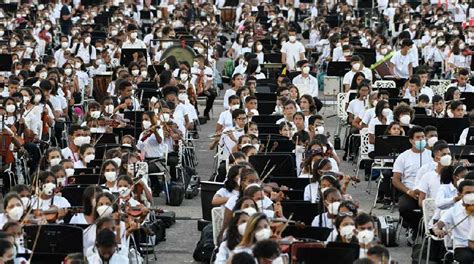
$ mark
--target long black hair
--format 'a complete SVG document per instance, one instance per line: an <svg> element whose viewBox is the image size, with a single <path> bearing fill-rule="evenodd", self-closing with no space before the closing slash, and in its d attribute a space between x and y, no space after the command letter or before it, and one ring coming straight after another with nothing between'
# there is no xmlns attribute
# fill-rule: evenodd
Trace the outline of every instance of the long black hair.
<svg viewBox="0 0 474 264"><path fill-rule="evenodd" d="M99 186L95 185L90 185L84 190L82 198L82 202L84 207L84 215L91 216L94 212L94 207L91 202L98 194L102 193L102 189Z"/></svg>
<svg viewBox="0 0 474 264"><path fill-rule="evenodd" d="M236 177L239 176L241 169L243 169L245 167L241 165L235 165L231 167L230 167L229 171L228 171L226 179L224 183L224 187L227 191L231 192L235 190L238 185L236 181L235 180Z"/></svg>
<svg viewBox="0 0 474 264"><path fill-rule="evenodd" d="M238 230L238 220L239 222L241 216L243 215L247 215L248 214L244 212L239 210L235 211L233 217L229 223L229 226L228 226L226 235L227 239L227 246L229 250L233 250L240 242L242 238Z"/></svg>

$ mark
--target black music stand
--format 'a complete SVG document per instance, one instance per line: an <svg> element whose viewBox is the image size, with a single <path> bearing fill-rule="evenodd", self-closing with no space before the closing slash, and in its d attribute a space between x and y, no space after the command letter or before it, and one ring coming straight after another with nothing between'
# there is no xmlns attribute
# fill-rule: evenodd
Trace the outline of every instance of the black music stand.
<svg viewBox="0 0 474 264"><path fill-rule="evenodd" d="M282 201L281 203L284 216L288 219L292 213L293 215L292 220L303 222L310 227L315 217L321 213L322 211L319 203L313 203L306 201Z"/></svg>
<svg viewBox="0 0 474 264"><path fill-rule="evenodd" d="M469 93L465 92L461 94L461 98L464 98L463 102L466 106L466 111L468 112L474 109L474 93Z"/></svg>
<svg viewBox="0 0 474 264"><path fill-rule="evenodd" d="M88 186L76 185L70 185L63 187L61 191L62 197L66 198L68 200L72 207L78 207L83 206L83 198L84 191L87 187Z"/></svg>
<svg viewBox="0 0 474 264"><path fill-rule="evenodd" d="M324 263L339 264L343 264L352 263L359 258L359 248L356 249L339 247L337 248L328 248L330 247L322 248L309 247L307 248L300 246L296 252L296 256L292 256L292 258L295 258L297 263L313 263L317 259L324 260ZM292 247L296 245L293 243ZM299 242L295 244L300 244Z"/></svg>
<svg viewBox="0 0 474 264"><path fill-rule="evenodd" d="M94 174L94 168L76 168L74 174L74 175L89 174Z"/></svg>
<svg viewBox="0 0 474 264"><path fill-rule="evenodd" d="M415 115L420 116L427 116L426 108L422 107L413 107L415 111Z"/></svg>
<svg viewBox="0 0 474 264"><path fill-rule="evenodd" d="M96 168L100 170L103 163L102 157L98 158L97 160L97 158L93 160L88 163L88 168Z"/></svg>
<svg viewBox="0 0 474 264"><path fill-rule="evenodd" d="M91 185L99 183L104 183L105 181L105 179L100 179L100 175L98 174L86 174L82 175L76 175L69 177L68 178L68 184L71 185Z"/></svg>
<svg viewBox="0 0 474 264"><path fill-rule="evenodd" d="M219 182L203 181L201 181L201 200L202 216L204 220L212 221L211 220L211 211L213 207L212 204L212 200L215 194L218 190L224 186L224 184Z"/></svg>
<svg viewBox="0 0 474 264"><path fill-rule="evenodd" d="M114 143L116 144L108 144L96 145L95 148L95 154L97 158L104 158L106 151L107 151L114 148L118 148L122 145Z"/></svg>
<svg viewBox="0 0 474 264"><path fill-rule="evenodd" d="M287 191L283 191L283 192L288 199L288 200L295 201L302 201L304 198L304 190L285 190Z"/></svg>
<svg viewBox="0 0 474 264"><path fill-rule="evenodd" d="M133 128L113 128L113 133L120 136L118 137L121 138L125 135L130 135L134 137L134 138L138 140L140 135L142 132L143 131L141 127L137 127Z"/></svg>
<svg viewBox="0 0 474 264"><path fill-rule="evenodd" d="M380 136L384 135L386 130L387 130L388 126L389 125L376 125L375 128L375 136ZM407 135L410 128L408 127L410 126L401 126L405 133L405 135Z"/></svg>
<svg viewBox="0 0 474 264"><path fill-rule="evenodd" d="M96 140L95 146L99 145L112 144L117 144L116 137L116 135L112 133L91 133L91 137Z"/></svg>
<svg viewBox="0 0 474 264"><path fill-rule="evenodd" d="M257 107L257 109L260 115L270 115L274 112L276 105L276 101L259 101Z"/></svg>
<svg viewBox="0 0 474 264"><path fill-rule="evenodd" d="M274 84L270 83L262 84L258 84L257 82L256 88L257 94L276 94L277 86ZM271 101L276 101L276 97L275 100L268 100Z"/></svg>
<svg viewBox="0 0 474 264"><path fill-rule="evenodd" d="M384 135L375 137L374 152L374 157L384 159L393 159L403 152L411 148L412 146L407 136L394 136Z"/></svg>
<svg viewBox="0 0 474 264"><path fill-rule="evenodd" d="M132 63L133 59L133 54L136 53L141 53L146 57L147 57L147 53L146 49L134 49L122 48L121 53L120 65L123 66L128 67L131 61Z"/></svg>
<svg viewBox="0 0 474 264"><path fill-rule="evenodd" d="M264 60L265 62L274 63L281 63L281 53L264 53Z"/></svg>
<svg viewBox="0 0 474 264"><path fill-rule="evenodd" d="M376 63L376 55L375 48L356 48L353 53L353 55L357 55L363 58L364 62L364 64L366 67L370 67L371 65Z"/></svg>
<svg viewBox="0 0 474 264"><path fill-rule="evenodd" d="M469 127L466 139L466 144L464 145L474 145L474 127Z"/></svg>
<svg viewBox="0 0 474 264"><path fill-rule="evenodd" d="M286 229L282 232L282 237L290 236L290 235L296 238L301 239L308 239L320 241L326 241L333 229L330 228L320 227L305 226L302 228L299 227L294 225L288 225Z"/></svg>
<svg viewBox="0 0 474 264"><path fill-rule="evenodd" d="M271 171L270 175L274 177L296 177L296 166L295 157L293 153L263 153L255 155L249 157L249 161L253 166L260 176L263 177ZM273 166L275 168L272 170Z"/></svg>
<svg viewBox="0 0 474 264"><path fill-rule="evenodd" d="M12 63L12 54L0 54L0 60L2 63L0 65L0 71L6 71L10 72L11 71Z"/></svg>
<svg viewBox="0 0 474 264"><path fill-rule="evenodd" d="M399 97L400 91L398 88L379 88L373 87L373 90L376 91L387 91L389 95L389 98L395 98Z"/></svg>
<svg viewBox="0 0 474 264"><path fill-rule="evenodd" d="M309 178L305 178L285 177L268 177L267 180L269 182L274 182L278 184L279 186L283 185L288 187L289 188L295 190L304 190L305 187L310 183L310 179Z"/></svg>
<svg viewBox="0 0 474 264"><path fill-rule="evenodd" d="M276 152L291 153L295 148L295 144L290 140L288 138L284 139L272 138L270 134L268 137L261 140L261 144L262 144L267 148L266 152L270 152L274 153Z"/></svg>
<svg viewBox="0 0 474 264"><path fill-rule="evenodd" d="M124 112L124 119L128 119L129 120L133 123L140 123L142 122L142 118L144 111L128 111Z"/></svg>
<svg viewBox="0 0 474 264"><path fill-rule="evenodd" d="M399 104L403 102L407 104L408 105L410 105L409 99L407 98L390 98L388 99L389 105L389 106L392 110Z"/></svg>
<svg viewBox="0 0 474 264"><path fill-rule="evenodd" d="M463 146L455 145L450 145L449 148L452 156L459 160L462 159L467 159L471 164L474 163L474 145L467 145Z"/></svg>
<svg viewBox="0 0 474 264"><path fill-rule="evenodd" d="M460 118L442 118L426 117L422 117L416 116L412 123L412 124L417 125L424 127L430 125L434 126L438 128L438 138L444 140L448 143L458 143L460 135L464 129L470 126L470 122L468 117Z"/></svg>
<svg viewBox="0 0 474 264"><path fill-rule="evenodd" d="M269 101L273 102L274 100L276 103L277 97L276 93L268 93L258 92L254 94L256 95L255 96L259 102L262 101Z"/></svg>
<svg viewBox="0 0 474 264"><path fill-rule="evenodd" d="M109 16L106 14L100 14L94 18L94 20L95 24L102 25L105 27L108 27L109 23Z"/></svg>
<svg viewBox="0 0 474 264"><path fill-rule="evenodd" d="M271 134L259 133L258 139L261 140L268 140L269 138L269 137L273 139L288 139L288 137L278 134Z"/></svg>
<svg viewBox="0 0 474 264"><path fill-rule="evenodd" d="M327 74L327 76L333 76L344 77L344 76L347 72L351 70L352 67L350 62L344 62L332 61L328 63Z"/></svg>
<svg viewBox="0 0 474 264"><path fill-rule="evenodd" d="M41 225L41 227L37 225L28 225L24 226L26 248L32 248L36 240L35 250L32 261L32 263L61 263L68 254L72 253L83 252L83 230L78 227L67 225L59 225L56 224L52 225Z"/></svg>
<svg viewBox="0 0 474 264"><path fill-rule="evenodd" d="M274 125L280 119L284 117L281 115L255 115L257 116L252 116L252 121L258 124L258 125L263 124L270 124Z"/></svg>
<svg viewBox="0 0 474 264"><path fill-rule="evenodd" d="M279 125L273 124L260 124L262 125L258 125L258 128L259 134L279 134Z"/></svg>

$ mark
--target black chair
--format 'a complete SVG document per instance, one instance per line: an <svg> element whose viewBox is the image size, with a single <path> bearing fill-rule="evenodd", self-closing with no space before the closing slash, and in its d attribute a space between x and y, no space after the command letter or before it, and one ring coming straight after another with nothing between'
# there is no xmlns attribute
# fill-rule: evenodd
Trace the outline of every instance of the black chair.
<svg viewBox="0 0 474 264"><path fill-rule="evenodd" d="M205 220L211 221L211 211L213 207L212 204L212 199L217 191L221 188L223 187L223 183L217 182L205 181L201 181L201 200L202 218Z"/></svg>

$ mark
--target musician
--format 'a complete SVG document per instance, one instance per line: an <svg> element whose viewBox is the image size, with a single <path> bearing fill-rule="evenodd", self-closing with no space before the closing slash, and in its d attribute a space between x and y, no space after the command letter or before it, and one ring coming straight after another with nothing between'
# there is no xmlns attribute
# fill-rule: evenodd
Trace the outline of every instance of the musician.
<svg viewBox="0 0 474 264"><path fill-rule="evenodd" d="M469 84L470 80L469 78L470 74L469 70L468 70L464 68L460 69L456 76L456 83L453 84L449 87L456 87L462 93L467 92L472 93L474 92L474 88L470 83Z"/></svg>
<svg viewBox="0 0 474 264"><path fill-rule="evenodd" d="M296 35L297 33L295 28L288 28L288 39L289 41L284 43L280 51L282 55L281 61L286 67L288 71L296 71L296 63L301 60L305 59L305 50L304 46L301 42L296 40Z"/></svg>
<svg viewBox="0 0 474 264"><path fill-rule="evenodd" d="M399 78L404 79L408 79L412 75L413 71L414 64L417 63L413 57L410 52L413 46L413 41L410 39L403 39L401 42L401 49L395 53L393 57L390 60L390 66L395 75Z"/></svg>
<svg viewBox="0 0 474 264"><path fill-rule="evenodd" d="M71 206L67 199L63 197L56 195L55 192L57 188L57 181L55 175L51 172L45 171L39 172L38 181L38 186L40 187L35 189L36 195L32 197L30 202L32 209L37 211L39 211L35 213L41 215L45 211L50 211L54 214L57 214L57 219L62 220L67 212L67 208L70 208Z"/></svg>
<svg viewBox="0 0 474 264"><path fill-rule="evenodd" d="M15 255L15 244L5 239L0 239L0 257L3 263L6 263L13 262L16 256Z"/></svg>
<svg viewBox="0 0 474 264"><path fill-rule="evenodd" d="M179 90L178 97L179 102L184 106L184 110L187 115L189 120L187 128L189 130L194 130L194 126L198 119L197 111L193 103L196 98L195 97L195 93L193 89L185 88L187 87L181 84L178 84L177 86Z"/></svg>
<svg viewBox="0 0 474 264"><path fill-rule="evenodd" d="M451 118L463 118L465 114L465 105L461 102L463 101L455 101L457 100L453 101L449 104L449 109L448 116L449 114Z"/></svg>
<svg viewBox="0 0 474 264"><path fill-rule="evenodd" d="M253 255L257 260L259 264L280 263L289 263L288 256L289 255L281 255L281 254L278 242L271 240L267 239L269 240L265 240L257 242L254 247L252 251L253 251Z"/></svg>
<svg viewBox="0 0 474 264"><path fill-rule="evenodd" d="M224 182L224 187L220 188L215 194L211 202L213 206L221 206L223 210L225 204L231 196L239 194L239 189L240 173L243 168L242 166L231 166L228 171L226 179Z"/></svg>
<svg viewBox="0 0 474 264"><path fill-rule="evenodd" d="M224 239L225 240L220 243L218 252L216 255L216 259L214 263L219 264L225 264L231 253L235 248L241 241L244 235L246 230L247 224L250 218L248 214L245 211L237 210L234 214L232 219L229 224L227 228L223 233L225 234Z"/></svg>
<svg viewBox="0 0 474 264"><path fill-rule="evenodd" d="M97 234L97 239L95 243L96 249L97 247L97 252L91 256L87 258L89 263L108 263L112 264L129 263L129 260L127 256L117 253L117 244L115 240L115 235L113 231L106 229L104 229Z"/></svg>
<svg viewBox="0 0 474 264"><path fill-rule="evenodd" d="M372 81L372 74L371 70L364 66L364 62L362 58L356 55L351 57L351 63L352 67L351 70L347 72L344 76L343 83L345 91L348 92L351 84L357 72L358 73L362 73L365 79Z"/></svg>
<svg viewBox="0 0 474 264"><path fill-rule="evenodd" d="M418 77L419 76L414 76L408 80L408 88L405 90L403 98L405 98L409 99L410 105L413 106L416 104L417 98L419 96L420 86L420 81Z"/></svg>
<svg viewBox="0 0 474 264"><path fill-rule="evenodd" d="M0 215L0 229L3 229L3 226L8 222L19 222L22 218L25 213L24 207L21 198L17 193L12 192L8 194L7 194L4 199L4 208L3 206L4 213Z"/></svg>
<svg viewBox="0 0 474 264"><path fill-rule="evenodd" d="M82 200L83 212L75 213L69 222L71 224L77 224L90 225L95 223L97 219L96 216L96 211L102 211L95 207L96 201L96 196L100 195L103 191L99 186L95 185L89 185L84 191L82 196ZM99 214L100 218L104 213Z"/></svg>
<svg viewBox="0 0 474 264"><path fill-rule="evenodd" d="M444 237L448 232L452 234L454 251L454 260L462 264L474 262L474 256L472 248L472 244L473 238L470 231L472 226L471 219L466 219L472 212L470 209L474 203L473 194L474 196L474 181L470 180L465 180L458 185L458 191L462 198L454 204L454 206L449 209L442 215L440 220L433 225L433 231L436 236L440 237Z"/></svg>
<svg viewBox="0 0 474 264"><path fill-rule="evenodd" d="M441 95L434 95L432 98L432 113L433 117L441 118L445 117L446 107L445 101Z"/></svg>
<svg viewBox="0 0 474 264"><path fill-rule="evenodd" d="M91 43L92 37L91 39L91 34L87 32L86 32L82 34L82 42L74 45L72 47L70 50L73 55L74 53L74 56L80 57L82 61L87 65L85 66L90 66L94 60L96 60L97 55L96 53L96 49Z"/></svg>
<svg viewBox="0 0 474 264"><path fill-rule="evenodd" d="M41 122L40 124L42 109L35 105L33 100L34 94L31 88L22 88L20 91L21 95L23 96L22 103L23 108L21 117L19 121L20 124L23 125L23 131L25 139L28 138L30 142L35 138L39 136L41 127Z"/></svg>
<svg viewBox="0 0 474 264"><path fill-rule="evenodd" d="M119 82L118 89L118 97L112 97L115 99L116 103L113 104L117 106L114 110L114 113L118 112L122 112L126 110L135 111L137 111L141 109L140 103L137 98L133 95L133 86L131 82L125 80L121 80L123 81Z"/></svg>
<svg viewBox="0 0 474 264"><path fill-rule="evenodd" d="M156 116L154 112L144 112L142 119L142 125L143 131L140 135L137 144L137 148L144 154L145 158L152 159L160 159L165 157L166 153L167 146L164 142L164 128L161 126L165 123L161 123L158 116Z"/></svg>
<svg viewBox="0 0 474 264"><path fill-rule="evenodd" d="M336 242L349 243L358 243L356 238L355 231L355 225L354 218L352 215L346 214L341 214L336 217L335 222L334 224L335 228L331 234L330 237L331 238L335 237L334 241Z"/></svg>
<svg viewBox="0 0 474 264"><path fill-rule="evenodd" d="M41 170L45 170L49 169L53 166L60 164L60 163L63 158L61 154L61 150L60 149L55 147L50 147L52 148L47 149L44 154L40 161L40 168Z"/></svg>
<svg viewBox="0 0 474 264"><path fill-rule="evenodd" d="M252 249L257 242L265 240L270 238L273 233L270 227L270 222L264 213L258 213L251 216L247 223L246 229L241 241L236 248L232 251L231 255L236 254L242 252L246 252L252 255Z"/></svg>
<svg viewBox="0 0 474 264"><path fill-rule="evenodd" d="M103 187L107 189L111 192L114 193L118 193L117 181L119 166L116 161L115 159L110 159L103 162L101 169L101 178L102 176L104 180L105 178L105 183L100 186ZM119 158L120 162L121 164L121 158L120 160Z"/></svg>
<svg viewBox="0 0 474 264"><path fill-rule="evenodd" d="M334 227L333 223L333 219L338 215L338 211L342 197L340 192L335 188L330 187L326 189L321 189L323 197L324 198L323 203L326 209L324 213L316 216L313 220L311 226L318 227L323 227L332 228Z"/></svg>
<svg viewBox="0 0 474 264"><path fill-rule="evenodd" d="M79 149L79 158L74 164L74 168L77 169L87 168L89 163L93 160L95 159L95 150L93 146L89 144L83 144Z"/></svg>
<svg viewBox="0 0 474 264"><path fill-rule="evenodd" d="M434 95L433 89L432 91L431 87L427 86L427 83L429 79L429 74L428 70L424 67L420 66L417 71L417 74L420 80L420 86L421 88L419 93L420 95L424 94L424 95L428 96L430 102L431 101Z"/></svg>
<svg viewBox="0 0 474 264"><path fill-rule="evenodd" d="M474 127L474 111L471 111L469 114L470 126L464 129L463 130L460 136L459 140L457 144L460 145L466 145L467 141L467 138L469 133L469 129L472 127Z"/></svg>
<svg viewBox="0 0 474 264"><path fill-rule="evenodd" d="M172 114L173 118L172 119L178 126L183 134L186 134L186 130L191 127L191 123L185 106L178 98L179 89L175 86L169 86L162 89L162 93L164 97L169 106L170 101L175 106Z"/></svg>
<svg viewBox="0 0 474 264"><path fill-rule="evenodd" d="M375 225L372 216L365 213L361 213L355 217L355 222L357 237L360 246L360 250L359 257L366 257L367 255L368 249L372 247L376 244L375 240Z"/></svg>
<svg viewBox="0 0 474 264"><path fill-rule="evenodd" d="M228 110L230 107L230 101L229 97L233 95L236 95L237 91L242 87L243 87L244 80L243 75L239 74L235 74L232 76L231 85L231 89L226 90L224 97L224 109ZM240 100L239 102L239 108L240 106Z"/></svg>
<svg viewBox="0 0 474 264"><path fill-rule="evenodd" d="M68 51L69 44L69 40L67 35L62 35L60 38L60 49L56 50L54 53L54 57L57 62L57 66L61 68L67 62L67 58L66 58L70 53L69 49Z"/></svg>
<svg viewBox="0 0 474 264"><path fill-rule="evenodd" d="M276 125L277 123L278 125L284 122L287 122L293 125L293 117L297 110L297 106L295 102L291 100L287 100L283 105L283 111L284 117L276 121Z"/></svg>

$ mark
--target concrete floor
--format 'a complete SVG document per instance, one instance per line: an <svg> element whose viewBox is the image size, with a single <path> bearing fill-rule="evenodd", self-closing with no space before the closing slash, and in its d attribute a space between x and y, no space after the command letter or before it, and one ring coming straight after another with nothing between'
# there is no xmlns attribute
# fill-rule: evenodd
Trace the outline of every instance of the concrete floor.
<svg viewBox="0 0 474 264"><path fill-rule="evenodd" d="M156 251L159 260L153 263L173 264L171 263L195 263L193 259L192 254L201 234L197 229L197 220L178 220L175 225L168 229L166 234L167 240L157 246ZM221 97L216 100L214 108L214 115L208 123L202 126L202 130L200 133L200 139L196 141L196 147L199 163L197 171L202 180L207 180L212 173L214 152L208 150L207 146L209 142L207 136L213 133L219 113L223 111L222 104L222 98L223 92L221 92ZM178 217L183 217L198 218L202 217L201 210L200 196L190 200L185 199L182 205L178 207L173 207L165 206L163 198L161 197L157 199L157 205L166 209L175 211ZM370 195L366 192L367 184L363 179L358 185L349 187L348 192L353 196L354 200L359 202L360 209L368 213L371 207L375 194L375 183L372 184L372 191ZM407 246L404 234L404 230L402 230L398 247L389 248L391 258L399 263L407 263L411 262L411 247ZM342 162L339 169L346 174L355 175L354 170L356 166L348 162ZM332 117L325 120L326 131L329 131L333 136L337 121L336 117ZM334 115L335 111L335 107L331 105L323 107L322 113L325 117ZM389 214L398 217L398 212L391 213L387 210L374 209L375 215L385 215ZM342 152L338 150L338 155L342 156Z"/></svg>

